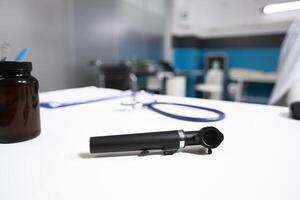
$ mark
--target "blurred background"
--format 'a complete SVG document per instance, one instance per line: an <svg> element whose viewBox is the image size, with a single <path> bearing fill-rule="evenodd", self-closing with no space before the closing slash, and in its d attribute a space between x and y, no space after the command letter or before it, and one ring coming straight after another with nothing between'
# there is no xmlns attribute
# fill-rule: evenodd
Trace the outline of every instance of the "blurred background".
<svg viewBox="0 0 300 200"><path fill-rule="evenodd" d="M296 6L283 12L269 10L264 6L290 2L281 0L0 0L0 57L7 56L8 60L12 60L23 48L30 48L30 53L25 60L33 62L33 73L40 82L41 91L48 91L69 88L91 86L90 85L120 89L142 89L161 94L266 104L270 102L270 98L279 76L280 56L287 32L292 23L300 13L300 9ZM286 106L285 93L272 102Z"/></svg>

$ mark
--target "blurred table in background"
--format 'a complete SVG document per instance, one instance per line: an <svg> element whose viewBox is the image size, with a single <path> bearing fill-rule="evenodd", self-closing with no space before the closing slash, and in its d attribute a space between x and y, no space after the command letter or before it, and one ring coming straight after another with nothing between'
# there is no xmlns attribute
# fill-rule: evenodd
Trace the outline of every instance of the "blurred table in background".
<svg viewBox="0 0 300 200"><path fill-rule="evenodd" d="M234 100L237 101L244 101L247 99L251 99L256 102L268 102L269 97L262 97L252 96L246 95L247 87L247 83L251 83L272 84L276 82L277 78L277 74L273 72L266 72L255 70L251 70L234 68L229 71L229 76L231 80L235 82L234 84L230 84L228 87L229 93L232 93L234 96Z"/></svg>

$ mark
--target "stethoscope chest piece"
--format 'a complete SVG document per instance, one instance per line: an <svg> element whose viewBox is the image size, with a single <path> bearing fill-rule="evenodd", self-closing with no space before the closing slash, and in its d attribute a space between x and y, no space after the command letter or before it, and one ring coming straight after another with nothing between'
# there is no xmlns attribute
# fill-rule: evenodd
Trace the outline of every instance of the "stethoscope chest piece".
<svg viewBox="0 0 300 200"><path fill-rule="evenodd" d="M214 122L222 120L225 118L225 114L221 111L216 109L188 104L179 103L173 102L169 102L157 101L154 96L153 94L143 91L139 91L141 92L133 92L132 94L132 98L131 100L126 102L122 102L121 105L127 106L131 106L132 108L136 108L143 107L160 114L170 118L186 121L193 122ZM176 114L169 112L163 110L163 109L157 107L163 107L165 106L174 106L184 108L194 109L203 111L210 112L216 115L217 116L211 117L193 117L184 115Z"/></svg>

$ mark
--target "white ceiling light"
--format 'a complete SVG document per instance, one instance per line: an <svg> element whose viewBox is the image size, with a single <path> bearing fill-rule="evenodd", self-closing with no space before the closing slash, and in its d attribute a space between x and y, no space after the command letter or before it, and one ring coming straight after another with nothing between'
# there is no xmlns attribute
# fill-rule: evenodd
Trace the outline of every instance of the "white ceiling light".
<svg viewBox="0 0 300 200"><path fill-rule="evenodd" d="M293 2L280 3L276 4L272 4L264 6L263 11L263 13L267 14L279 12L289 11L296 10L300 9L300 1L291 1Z"/></svg>

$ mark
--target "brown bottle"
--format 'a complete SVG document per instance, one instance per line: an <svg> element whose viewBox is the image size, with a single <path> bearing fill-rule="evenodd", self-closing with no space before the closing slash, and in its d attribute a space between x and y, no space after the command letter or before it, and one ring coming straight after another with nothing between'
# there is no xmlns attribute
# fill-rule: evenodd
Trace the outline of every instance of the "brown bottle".
<svg viewBox="0 0 300 200"><path fill-rule="evenodd" d="M39 85L37 79L31 76L32 64L31 62L0 62L0 143L10 143L19 142L31 139L39 135L40 133L40 124L39 101L38 91Z"/></svg>

